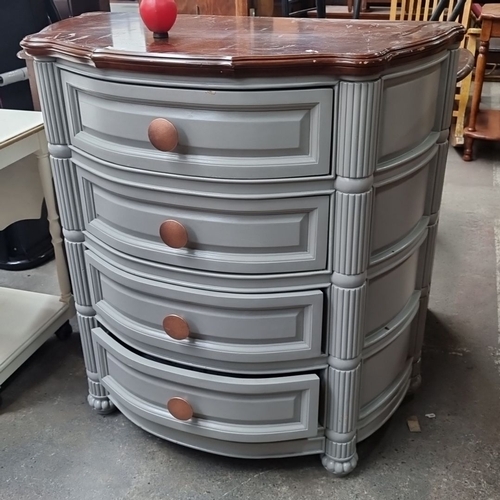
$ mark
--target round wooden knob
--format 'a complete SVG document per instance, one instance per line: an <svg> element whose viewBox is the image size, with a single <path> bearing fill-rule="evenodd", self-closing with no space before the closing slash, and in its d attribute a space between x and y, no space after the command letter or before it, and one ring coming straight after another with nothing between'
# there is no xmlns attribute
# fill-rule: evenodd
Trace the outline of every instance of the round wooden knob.
<svg viewBox="0 0 500 500"><path fill-rule="evenodd" d="M161 118L157 118L151 122L148 128L148 136L151 143L158 150L167 152L172 151L177 147L178 141L178 133L174 125L168 120Z"/></svg>
<svg viewBox="0 0 500 500"><path fill-rule="evenodd" d="M188 337L190 333L189 326L187 322L181 317L174 314L172 314L165 317L163 321L163 328L166 333L172 338L176 340L182 340Z"/></svg>
<svg viewBox="0 0 500 500"><path fill-rule="evenodd" d="M191 419L193 416L193 410L191 406L188 402L183 399L179 397L174 397L169 400L167 404L167 408L174 418L185 421Z"/></svg>
<svg viewBox="0 0 500 500"><path fill-rule="evenodd" d="M174 220L167 220L161 224L159 233L162 240L167 246L174 248L181 248L186 246L188 242L188 235L187 231L183 225L179 222Z"/></svg>

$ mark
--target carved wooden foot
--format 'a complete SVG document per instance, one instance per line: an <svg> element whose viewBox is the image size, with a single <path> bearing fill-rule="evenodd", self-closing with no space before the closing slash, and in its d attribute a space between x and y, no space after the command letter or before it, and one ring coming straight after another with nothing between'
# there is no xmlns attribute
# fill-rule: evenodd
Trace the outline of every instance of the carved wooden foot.
<svg viewBox="0 0 500 500"><path fill-rule="evenodd" d="M116 408L112 401L111 402L107 396L95 396L89 393L87 400L89 404L97 413L102 414L109 414L116 410Z"/></svg>
<svg viewBox="0 0 500 500"><path fill-rule="evenodd" d="M112 412L116 409L115 405L110 401L106 390L99 381L99 377L97 373L94 373L87 370L88 386L89 393L87 399L90 406L99 414L108 414Z"/></svg>
<svg viewBox="0 0 500 500"><path fill-rule="evenodd" d="M322 463L326 470L339 477L345 476L354 470L357 465L358 461L358 456L356 452L351 458L346 461L340 461L336 459L325 454L321 456Z"/></svg>

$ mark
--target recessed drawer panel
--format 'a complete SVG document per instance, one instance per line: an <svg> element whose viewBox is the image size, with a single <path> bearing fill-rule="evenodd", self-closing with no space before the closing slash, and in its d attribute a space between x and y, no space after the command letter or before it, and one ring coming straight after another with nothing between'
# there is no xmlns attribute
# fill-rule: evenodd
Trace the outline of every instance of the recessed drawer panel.
<svg viewBox="0 0 500 500"><path fill-rule="evenodd" d="M437 114L442 109L439 104L440 88L441 90L440 80L446 77L443 67L443 62L419 71L399 76L384 77L383 99L380 113L381 117L381 128L379 148L379 161L383 161L400 155L419 144L436 129Z"/></svg>
<svg viewBox="0 0 500 500"><path fill-rule="evenodd" d="M418 311L420 292L415 292L402 310L394 319L379 330L366 337L364 345L362 367L362 377L360 399L360 405L363 407L378 398L391 387L401 374L411 354L412 329L415 325L415 318Z"/></svg>
<svg viewBox="0 0 500 500"><path fill-rule="evenodd" d="M103 385L109 391L110 397L119 408L123 405L138 416L170 428L197 435L235 442L266 442L283 441L317 436L318 426L319 379L315 374L268 378L234 378L187 370L142 357L130 351L114 340L101 329L96 327L92 333L97 355L99 375Z"/></svg>
<svg viewBox="0 0 500 500"><path fill-rule="evenodd" d="M181 267L228 273L257 274L306 271L325 269L327 264L327 233L330 197L325 196L272 200L224 200L160 192L152 186L146 188L124 185L99 177L79 168L79 178L84 197L86 230L116 249L140 258Z"/></svg>
<svg viewBox="0 0 500 500"><path fill-rule="evenodd" d="M424 215L426 210L426 202L429 185L429 173L430 165L428 164L422 168L394 181L375 187L375 193L372 236L372 255L389 247L397 242L412 231Z"/></svg>
<svg viewBox="0 0 500 500"><path fill-rule="evenodd" d="M233 371L277 370L276 363L321 357L321 342L323 310L323 293L318 290L289 293L259 294L243 294L223 293L194 289L157 282L132 275L110 264L91 251L86 251L86 257L93 297L93 304L100 320L129 345L152 356L216 369L234 362Z"/></svg>
<svg viewBox="0 0 500 500"><path fill-rule="evenodd" d="M402 371L408 358L411 328L411 324L384 350L369 358L363 360L362 367L362 378L360 402L361 407L367 404L380 395L386 390Z"/></svg>
<svg viewBox="0 0 500 500"><path fill-rule="evenodd" d="M250 91L214 91L138 86L99 81L63 71L62 76L66 94L72 142L76 146L100 158L122 165L163 172L192 176L239 179L281 178L326 175L330 173L330 155L332 128L333 89L313 89Z"/></svg>
<svg viewBox="0 0 500 500"><path fill-rule="evenodd" d="M411 256L394 266L370 279L370 270L368 280L366 313L365 326L365 332L369 333L381 327L393 318L401 311L412 295L416 288L418 272L419 256L419 247L415 250Z"/></svg>

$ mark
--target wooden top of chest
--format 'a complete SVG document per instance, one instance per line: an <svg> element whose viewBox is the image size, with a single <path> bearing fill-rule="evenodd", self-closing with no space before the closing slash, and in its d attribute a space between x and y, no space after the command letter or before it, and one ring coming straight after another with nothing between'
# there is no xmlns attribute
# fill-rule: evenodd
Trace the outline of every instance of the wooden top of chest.
<svg viewBox="0 0 500 500"><path fill-rule="evenodd" d="M251 76L347 75L354 76L374 75L388 68L415 61L443 50L460 42L464 35L464 29L460 24L443 22L353 21L314 19L238 17L179 15L168 39L155 40L136 13L103 13L87 14L51 25L39 33L26 37L21 44L27 55L34 57L54 57L102 68L150 73L246 77Z"/></svg>

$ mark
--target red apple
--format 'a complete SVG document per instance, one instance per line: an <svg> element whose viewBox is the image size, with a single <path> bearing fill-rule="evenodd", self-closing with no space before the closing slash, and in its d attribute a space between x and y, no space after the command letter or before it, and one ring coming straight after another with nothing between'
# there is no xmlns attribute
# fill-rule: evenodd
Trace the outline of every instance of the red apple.
<svg viewBox="0 0 500 500"><path fill-rule="evenodd" d="M168 32L174 24L177 16L177 6L174 0L141 0L139 9L142 20L148 29L153 32L155 37L164 37L168 36Z"/></svg>

